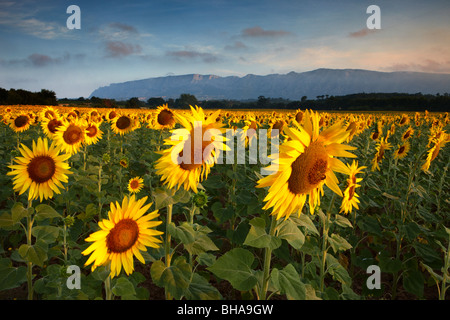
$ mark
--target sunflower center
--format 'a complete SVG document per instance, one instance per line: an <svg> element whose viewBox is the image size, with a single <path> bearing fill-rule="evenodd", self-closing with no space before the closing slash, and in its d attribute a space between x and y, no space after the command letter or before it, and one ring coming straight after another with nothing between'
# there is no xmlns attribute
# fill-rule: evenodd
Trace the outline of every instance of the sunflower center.
<svg viewBox="0 0 450 320"><path fill-rule="evenodd" d="M348 200L350 201L353 197L355 193L355 187L353 186L352 185L349 189L349 195Z"/></svg>
<svg viewBox="0 0 450 320"><path fill-rule="evenodd" d="M135 180L132 180L130 183L131 190L132 189L137 189L139 186L139 181Z"/></svg>
<svg viewBox="0 0 450 320"><path fill-rule="evenodd" d="M410 135L410 131L408 131L404 134L403 138L404 140L408 139Z"/></svg>
<svg viewBox="0 0 450 320"><path fill-rule="evenodd" d="M157 119L158 123L161 125L168 125L172 123L173 121L173 113L168 110L163 110L158 114Z"/></svg>
<svg viewBox="0 0 450 320"><path fill-rule="evenodd" d="M296 116L295 117L296 121L299 123L301 123L303 118L303 112L297 112Z"/></svg>
<svg viewBox="0 0 450 320"><path fill-rule="evenodd" d="M398 151L398 154L403 154L405 150L405 146L401 146Z"/></svg>
<svg viewBox="0 0 450 320"><path fill-rule="evenodd" d="M56 115L53 111L49 110L47 110L44 115L46 117L44 118L51 119L56 117Z"/></svg>
<svg viewBox="0 0 450 320"><path fill-rule="evenodd" d="M43 183L49 180L54 176L56 169L55 161L49 156L36 156L30 161L27 167L27 171L31 180L37 183Z"/></svg>
<svg viewBox="0 0 450 320"><path fill-rule="evenodd" d="M29 118L26 116L22 115L15 118L14 123L17 128L19 128L23 127L28 124Z"/></svg>
<svg viewBox="0 0 450 320"><path fill-rule="evenodd" d="M70 125L66 130L63 135L63 138L66 143L70 145L72 145L78 142L82 139L82 132L81 128L75 125Z"/></svg>
<svg viewBox="0 0 450 320"><path fill-rule="evenodd" d="M325 148L322 143L317 141L310 144L306 149L291 165L292 172L288 180L288 189L295 194L301 194L308 193L319 185L322 181L326 179L326 174L328 167L328 156Z"/></svg>
<svg viewBox="0 0 450 320"><path fill-rule="evenodd" d="M201 167L205 160L204 157L204 151L213 141L204 141L202 138L202 144L200 145L194 144L195 138L195 134L200 134L196 130L192 130L190 135L190 139L186 140L183 149L179 154L180 157L183 157L183 153L184 148L189 148L189 142L190 144L190 149L191 153L190 156L190 160L186 164L183 158L183 161L179 164L182 169L191 171ZM210 124L206 126L202 127L202 137L203 137L205 132L210 128ZM202 161L198 161L199 158Z"/></svg>
<svg viewBox="0 0 450 320"><path fill-rule="evenodd" d="M61 125L62 125L61 121L58 121L57 119L53 119L49 121L47 125L48 130L53 134L56 133L57 130L56 129Z"/></svg>
<svg viewBox="0 0 450 320"><path fill-rule="evenodd" d="M139 228L137 224L134 220L130 219L124 219L119 221L109 233L106 238L106 244L109 252L117 253L121 253L126 251L130 249L136 242L138 238L139 232Z"/></svg>
<svg viewBox="0 0 450 320"><path fill-rule="evenodd" d="M111 120L116 117L117 114L115 113L117 112L111 111L108 116L109 119Z"/></svg>
<svg viewBox="0 0 450 320"><path fill-rule="evenodd" d="M91 137L89 138L95 137L98 131L96 126L94 125L92 125L87 128L88 132L87 131L87 136Z"/></svg>
<svg viewBox="0 0 450 320"><path fill-rule="evenodd" d="M117 128L118 128L122 130L129 128L131 124L131 119L129 117L125 116L121 116L117 121L116 124Z"/></svg>

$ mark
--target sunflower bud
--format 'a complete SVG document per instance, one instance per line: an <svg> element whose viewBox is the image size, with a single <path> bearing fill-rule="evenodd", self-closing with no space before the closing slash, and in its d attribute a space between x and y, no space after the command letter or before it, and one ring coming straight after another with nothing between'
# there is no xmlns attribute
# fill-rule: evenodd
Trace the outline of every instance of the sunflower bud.
<svg viewBox="0 0 450 320"><path fill-rule="evenodd" d="M65 226L70 227L74 224L75 220L73 216L68 216L64 218L64 222Z"/></svg>
<svg viewBox="0 0 450 320"><path fill-rule="evenodd" d="M208 199L208 198L205 192L203 191L199 191L199 192L193 195L193 202L195 206L201 209L202 208L207 205Z"/></svg>
<svg viewBox="0 0 450 320"><path fill-rule="evenodd" d="M108 153L104 153L106 154L103 154L102 159L103 162L107 164L110 162L111 158L109 154Z"/></svg>

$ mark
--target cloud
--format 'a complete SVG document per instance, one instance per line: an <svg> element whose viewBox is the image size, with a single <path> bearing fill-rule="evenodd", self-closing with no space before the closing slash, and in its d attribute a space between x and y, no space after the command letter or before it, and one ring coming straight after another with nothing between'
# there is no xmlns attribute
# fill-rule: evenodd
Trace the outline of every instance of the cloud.
<svg viewBox="0 0 450 320"><path fill-rule="evenodd" d="M236 41L231 45L227 45L223 48L226 50L236 50L245 49L249 48L242 42L240 41Z"/></svg>
<svg viewBox="0 0 450 320"><path fill-rule="evenodd" d="M212 63L218 61L218 57L215 55L210 53L206 53L192 50L181 50L177 51L170 51L166 52L166 56L172 57L178 60L188 59L190 60L200 58L203 62L208 63Z"/></svg>
<svg viewBox="0 0 450 320"><path fill-rule="evenodd" d="M380 30L373 29L369 29L365 28L355 32L350 32L348 36L348 37L353 38L358 38L365 37L369 35L374 33L375 32Z"/></svg>
<svg viewBox="0 0 450 320"><path fill-rule="evenodd" d="M138 30L134 27L130 25L118 22L112 22L105 26L101 27L98 31L100 37L106 40L111 41L119 41L132 38L139 38L141 35Z"/></svg>
<svg viewBox="0 0 450 320"><path fill-rule="evenodd" d="M443 62L439 62L435 60L430 59L426 59L420 62L406 63L396 63L388 67L387 70L394 71L418 71L422 72L441 73L450 73L450 60Z"/></svg>
<svg viewBox="0 0 450 320"><path fill-rule="evenodd" d="M138 33L137 29L135 27L125 24L118 22L114 22L109 24L110 27L115 28L119 30L121 30L125 32L134 33Z"/></svg>
<svg viewBox="0 0 450 320"><path fill-rule="evenodd" d="M25 34L31 35L43 39L72 38L76 35L67 29L66 25L61 23L44 21L39 16L39 11L32 11L25 3L15 2L0 2L0 26L15 30Z"/></svg>
<svg viewBox="0 0 450 320"><path fill-rule="evenodd" d="M76 54L72 55L66 52L63 56L56 57L52 57L48 55L37 53L33 53L26 58L5 60L4 59L0 60L0 65L7 67L15 67L19 66L28 67L32 66L33 67L44 67L53 65L57 65L69 62L72 59L79 61L85 58L85 54Z"/></svg>
<svg viewBox="0 0 450 320"><path fill-rule="evenodd" d="M247 37L259 38L262 37L276 37L285 36L291 34L291 33L286 31L280 30L265 30L263 29L259 26L254 26L256 27L248 28L242 30L242 36Z"/></svg>
<svg viewBox="0 0 450 320"><path fill-rule="evenodd" d="M132 55L141 53L142 49L140 45L135 45L118 41L109 41L105 43L106 57L116 58L120 58Z"/></svg>

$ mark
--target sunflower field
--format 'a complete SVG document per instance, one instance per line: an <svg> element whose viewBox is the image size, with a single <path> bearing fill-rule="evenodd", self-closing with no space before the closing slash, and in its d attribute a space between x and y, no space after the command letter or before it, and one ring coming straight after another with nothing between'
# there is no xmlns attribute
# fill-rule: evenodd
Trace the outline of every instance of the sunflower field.
<svg viewBox="0 0 450 320"><path fill-rule="evenodd" d="M449 177L450 151L446 144L450 142L448 113L319 112L310 110L206 110L196 106L180 110L163 105L155 109L95 109L87 107L24 106L0 106L0 300L97 300L370 300L448 300L450 281L450 184Z"/></svg>

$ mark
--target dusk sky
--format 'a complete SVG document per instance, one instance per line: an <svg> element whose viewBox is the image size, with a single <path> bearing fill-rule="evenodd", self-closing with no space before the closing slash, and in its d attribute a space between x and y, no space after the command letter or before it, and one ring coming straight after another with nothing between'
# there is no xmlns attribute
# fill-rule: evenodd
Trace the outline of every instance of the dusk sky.
<svg viewBox="0 0 450 320"><path fill-rule="evenodd" d="M303 72L320 68L351 69L365 69L379 71L413 71L439 73L450 73L450 0L395 0L383 1L347 0L343 1L283 0L251 0L229 1L222 0L160 1L86 1L82 0L60 1L0 1L0 87L38 91L45 89L54 90L58 98L88 97L98 87L120 82L163 76L196 73L222 76L251 74L264 75L274 73ZM370 5L378 5L381 10L381 30L369 30L365 24L370 15L365 12ZM70 15L65 11L69 5L77 5L81 10L81 29L67 29L66 22Z"/></svg>

